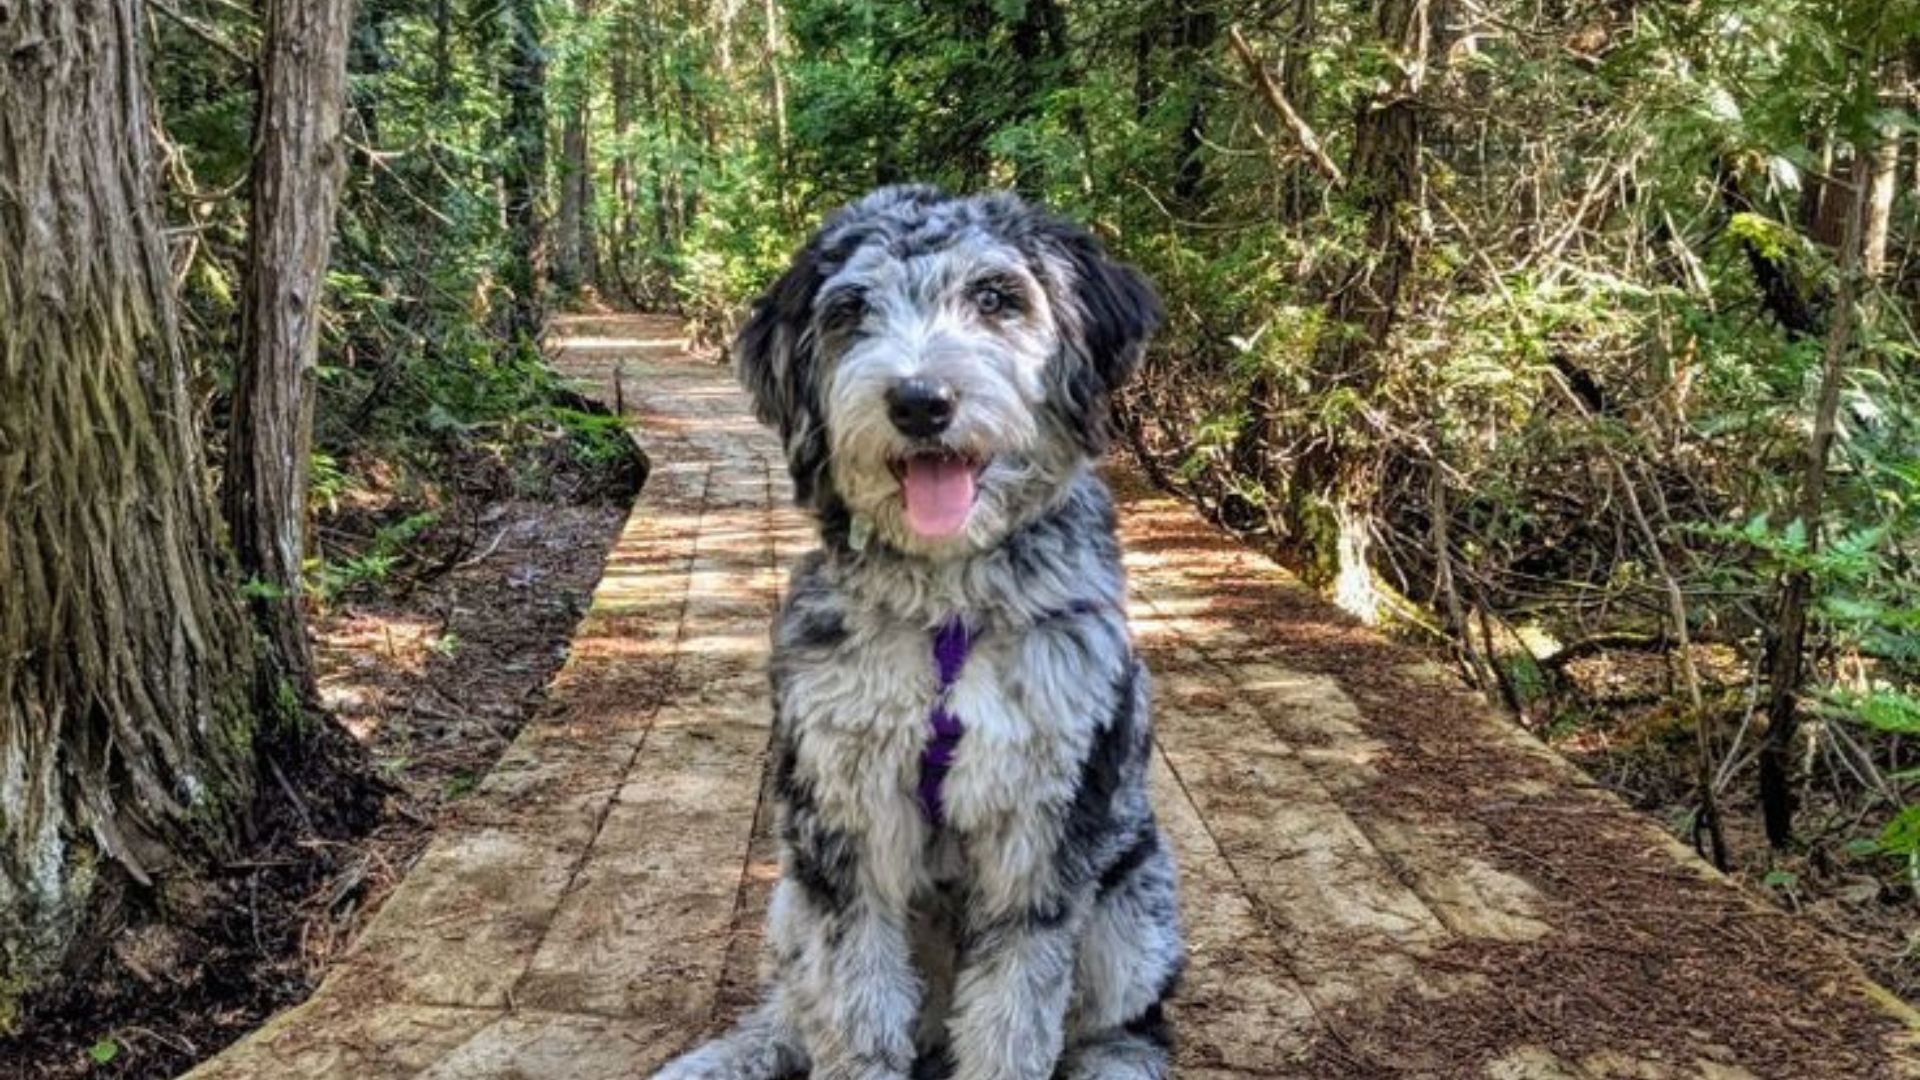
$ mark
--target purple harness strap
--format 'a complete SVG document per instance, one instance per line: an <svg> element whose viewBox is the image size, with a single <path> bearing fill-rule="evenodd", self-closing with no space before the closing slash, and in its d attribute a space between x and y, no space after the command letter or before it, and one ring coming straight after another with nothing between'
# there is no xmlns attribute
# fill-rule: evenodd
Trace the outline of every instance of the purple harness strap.
<svg viewBox="0 0 1920 1080"><path fill-rule="evenodd" d="M937 827L944 824L943 783L952 765L959 742L964 732L964 724L949 710L948 697L972 648L972 635L964 622L956 618L942 625L933 638L933 653L938 675L938 687L930 718L931 736L922 753L918 792L923 814Z"/></svg>
<svg viewBox="0 0 1920 1080"><path fill-rule="evenodd" d="M923 813L936 828L945 824L942 784L951 768L965 725L948 709L950 693L969 655L974 642L972 633L962 619L955 617L941 626L934 636L932 650L938 676L938 687L929 719L931 736L922 753L918 794ZM1081 615L1101 610L1102 604L1081 600L1049 615Z"/></svg>

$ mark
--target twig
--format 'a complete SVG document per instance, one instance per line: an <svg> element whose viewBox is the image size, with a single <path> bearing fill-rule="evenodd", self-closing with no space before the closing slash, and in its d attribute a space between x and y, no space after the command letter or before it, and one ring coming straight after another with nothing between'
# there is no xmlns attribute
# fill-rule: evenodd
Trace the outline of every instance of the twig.
<svg viewBox="0 0 1920 1080"><path fill-rule="evenodd" d="M242 66L250 69L256 66L256 59L247 55L235 46L221 38L209 28L175 9L163 0L151 0L151 6L167 19L210 45Z"/></svg>
<svg viewBox="0 0 1920 1080"><path fill-rule="evenodd" d="M1695 827L1695 846L1698 850L1700 833L1704 831L1711 844L1711 856L1716 868L1725 873L1731 866L1714 787L1715 766L1700 683L1692 652L1685 596L1672 572L1657 534L1643 509L1634 484L1619 456L1603 445L1601 449L1617 481L1631 517L1668 598L1668 612L1676 641L1675 655L1688 698L1689 708L1694 724L1698 753L1696 766L1698 793L1701 804ZM1591 411L1556 370L1548 376L1581 418L1591 420Z"/></svg>
<svg viewBox="0 0 1920 1080"><path fill-rule="evenodd" d="M1229 38L1232 49L1248 69L1269 105L1291 133L1320 173L1336 188L1345 188L1346 180L1338 167L1325 152L1316 134L1288 101L1236 25L1229 28Z"/></svg>
<svg viewBox="0 0 1920 1080"><path fill-rule="evenodd" d="M259 955L264 958L269 955L261 934L258 905L260 872L256 870L250 877L249 896L249 903L252 937Z"/></svg>
<svg viewBox="0 0 1920 1080"><path fill-rule="evenodd" d="M278 785L290 801L297 815L309 834L318 836L319 831L315 826L304 802L292 786L276 761L269 759L269 765Z"/></svg>
<svg viewBox="0 0 1920 1080"><path fill-rule="evenodd" d="M479 554L456 564L454 569L466 569L485 561L498 549L507 534L512 528L511 524L502 528L490 544Z"/></svg>

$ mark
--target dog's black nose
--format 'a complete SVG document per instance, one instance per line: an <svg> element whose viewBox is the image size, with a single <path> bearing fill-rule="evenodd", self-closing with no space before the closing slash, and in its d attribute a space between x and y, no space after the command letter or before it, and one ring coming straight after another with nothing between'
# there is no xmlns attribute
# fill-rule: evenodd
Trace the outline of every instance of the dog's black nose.
<svg viewBox="0 0 1920 1080"><path fill-rule="evenodd" d="M928 438L941 434L951 423L955 412L956 396L952 387L944 382L915 377L898 380L886 393L889 420L902 434L915 438Z"/></svg>

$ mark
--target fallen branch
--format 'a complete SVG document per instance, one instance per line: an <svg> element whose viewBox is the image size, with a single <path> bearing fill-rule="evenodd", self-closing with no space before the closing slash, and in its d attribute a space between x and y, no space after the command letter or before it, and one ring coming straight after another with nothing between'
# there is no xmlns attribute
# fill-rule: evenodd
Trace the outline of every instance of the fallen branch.
<svg viewBox="0 0 1920 1080"><path fill-rule="evenodd" d="M1346 184L1344 175L1323 149L1319 139L1312 129L1287 100L1237 26L1229 28L1229 38L1232 49L1246 66L1269 105L1294 137L1319 172L1337 189L1345 188Z"/></svg>
<svg viewBox="0 0 1920 1080"><path fill-rule="evenodd" d="M1547 669L1559 669L1577 660L1610 651L1663 652L1671 648L1674 642L1671 636L1625 631L1606 631L1579 639L1536 661L1540 667Z"/></svg>

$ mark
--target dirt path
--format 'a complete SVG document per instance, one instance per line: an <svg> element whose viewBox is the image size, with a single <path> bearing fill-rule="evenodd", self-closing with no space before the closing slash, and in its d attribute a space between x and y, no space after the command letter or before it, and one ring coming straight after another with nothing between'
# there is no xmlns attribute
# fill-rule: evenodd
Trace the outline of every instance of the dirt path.
<svg viewBox="0 0 1920 1080"><path fill-rule="evenodd" d="M1913 1023L1817 933L1728 886L1661 832L1408 654L1345 621L1265 560L1218 536L1186 508L1119 474L1137 635L1156 677L1158 807L1182 865L1193 963L1176 1012L1182 1077L1778 1078L1916 1076ZM544 719L531 723L314 998L192 1074L193 1078L632 1078L723 1023L751 998L758 921L774 871L764 796L766 634L785 565L810 542L806 522L788 506L776 440L753 425L725 370L684 354L671 320L611 317L567 322L561 362L612 397L615 375L653 461L653 474L619 540Z"/></svg>

